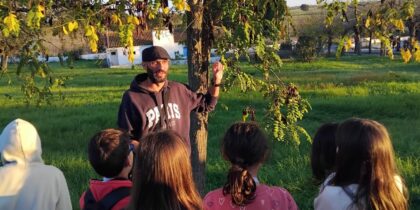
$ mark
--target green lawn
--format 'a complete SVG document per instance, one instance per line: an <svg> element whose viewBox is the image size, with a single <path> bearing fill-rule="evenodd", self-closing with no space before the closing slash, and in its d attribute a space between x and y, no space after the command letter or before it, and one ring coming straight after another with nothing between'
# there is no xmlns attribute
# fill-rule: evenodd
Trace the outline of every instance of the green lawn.
<svg viewBox="0 0 420 210"><path fill-rule="evenodd" d="M317 127L326 122L339 121L351 117L371 118L380 121L389 129L397 155L397 163L409 189L411 209L420 209L420 65L415 63L404 64L399 60L391 61L386 58L372 57L344 57L337 61L333 59L322 59L313 63L294 63L286 61L278 73L285 82L292 82L298 85L300 93L311 102L312 109L301 123L312 136ZM38 128L43 144L43 157L46 163L54 165L63 171L68 181L74 208L78 210L78 200L82 191L86 189L89 178L97 177L88 164L86 154L87 142L94 133L104 128L115 127L118 107L123 91L127 88L134 75L138 73L140 69L106 69L96 67L93 62L77 62L74 69L67 69L55 64L51 64L56 74L70 76L65 92L65 101L57 99L50 106L34 107L25 107L20 89L11 73L12 86L7 86L6 78L0 79L0 129L15 118L22 118L31 122ZM309 162L310 144L303 139L300 146L278 142L273 142L271 158L266 162L259 175L261 182L286 187L291 193L301 209L312 209L313 199L317 192L317 186L312 183ZM241 119L242 107L253 106L257 111L257 120L262 121L265 102L257 92L249 93L241 93L235 90L222 94L216 111L211 113L209 121L209 137L206 190L210 190L222 186L226 175L227 165L221 158L219 152L219 141L224 132L230 124ZM186 66L171 66L171 79L185 82L187 78ZM254 71L250 66L248 71ZM6 94L12 96L11 100Z"/></svg>

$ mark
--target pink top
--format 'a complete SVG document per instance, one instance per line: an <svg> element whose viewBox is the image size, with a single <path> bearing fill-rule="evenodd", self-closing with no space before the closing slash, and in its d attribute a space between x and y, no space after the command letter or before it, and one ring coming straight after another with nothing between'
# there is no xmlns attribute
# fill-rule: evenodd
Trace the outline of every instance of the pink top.
<svg viewBox="0 0 420 210"><path fill-rule="evenodd" d="M282 188L273 186L274 187L270 187L266 185L261 184L257 186L256 193L256 198L249 204L245 206L238 206L234 205L231 199L231 196L229 195L224 196L222 188L217 189L208 193L205 197L203 202L205 210L229 210L233 209L248 210L260 210L264 209L271 210L297 210L298 208L294 200L288 191Z"/></svg>

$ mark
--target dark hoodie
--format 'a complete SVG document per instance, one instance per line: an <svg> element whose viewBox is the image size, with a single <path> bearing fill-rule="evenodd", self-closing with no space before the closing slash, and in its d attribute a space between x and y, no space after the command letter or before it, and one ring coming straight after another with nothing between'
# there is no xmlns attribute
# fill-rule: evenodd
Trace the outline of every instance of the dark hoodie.
<svg viewBox="0 0 420 210"><path fill-rule="evenodd" d="M152 92L139 86L139 84L147 79L147 73L137 75L131 84L130 89L124 93L120 106L118 116L118 127L129 131L133 138L138 140L149 133L164 128L168 128L178 132L185 140L190 150L190 140L189 136L190 122L190 112L194 110L199 112L210 111L214 109L217 102L217 97L213 97L208 93L204 95L193 92L187 85L171 81L166 81L164 87L158 92ZM163 108L165 103L167 109L166 116ZM167 101L163 100L167 97Z"/></svg>

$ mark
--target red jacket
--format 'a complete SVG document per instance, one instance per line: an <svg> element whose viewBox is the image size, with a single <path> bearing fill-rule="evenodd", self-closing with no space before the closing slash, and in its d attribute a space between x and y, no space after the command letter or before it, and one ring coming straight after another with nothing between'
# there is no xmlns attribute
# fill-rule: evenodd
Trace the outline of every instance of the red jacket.
<svg viewBox="0 0 420 210"><path fill-rule="evenodd" d="M132 182L129 180L112 180L105 182L98 180L90 180L90 182L89 187L96 201L100 200L113 190L117 188L124 187L132 187ZM117 202L113 207L112 210L120 210L124 208L128 205L130 201L130 197L129 196ZM85 193L87 192L83 192L83 193L79 200L80 208L83 209L84 207L84 203Z"/></svg>

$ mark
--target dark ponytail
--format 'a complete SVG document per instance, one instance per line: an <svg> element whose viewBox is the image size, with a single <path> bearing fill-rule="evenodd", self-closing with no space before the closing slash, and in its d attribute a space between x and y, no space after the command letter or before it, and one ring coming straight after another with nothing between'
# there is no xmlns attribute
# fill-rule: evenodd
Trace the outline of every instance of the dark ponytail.
<svg viewBox="0 0 420 210"><path fill-rule="evenodd" d="M256 196L256 192L257 184L246 168L254 166L263 162L267 156L268 146L268 141L262 130L254 123L236 123L230 127L226 133L222 142L222 153L225 159L231 163L231 167L228 172L227 181L223 188L223 195L231 195L233 203L239 206L241 206L251 203Z"/></svg>
<svg viewBox="0 0 420 210"><path fill-rule="evenodd" d="M251 202L255 198L256 184L251 174L245 169L236 165L232 165L230 169L227 177L228 181L223 188L223 194L225 195L230 194L232 198L233 203L237 205L245 205Z"/></svg>

